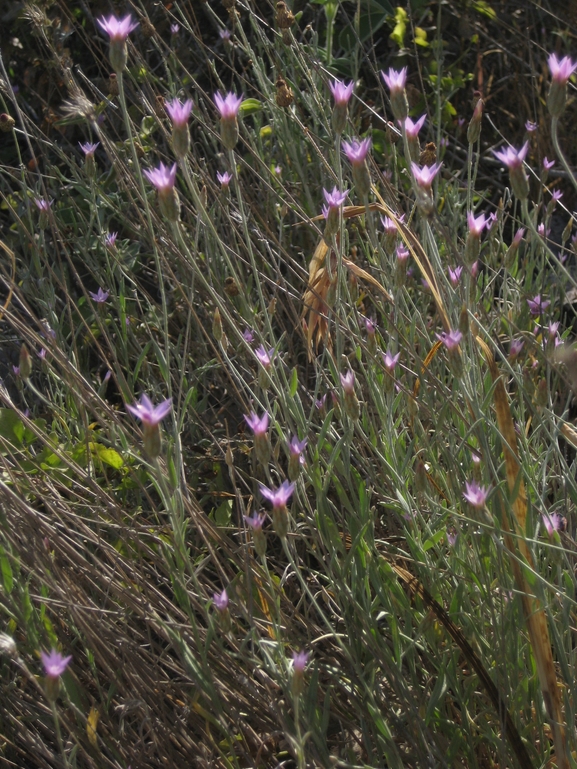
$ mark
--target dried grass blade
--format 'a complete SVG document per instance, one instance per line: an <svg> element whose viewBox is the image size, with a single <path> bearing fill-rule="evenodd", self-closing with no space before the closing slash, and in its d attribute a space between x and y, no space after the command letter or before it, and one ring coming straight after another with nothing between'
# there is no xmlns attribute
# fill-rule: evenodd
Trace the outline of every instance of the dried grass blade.
<svg viewBox="0 0 577 769"><path fill-rule="evenodd" d="M565 729L562 719L562 710L546 617L545 613L539 601L532 591L515 557L513 557L513 569L518 588L523 598L523 605L527 627L539 677L543 698L552 728L558 769L568 769L569 765L568 761ZM504 383L491 351L487 345L481 338L477 336L477 342L485 355L494 384L494 398L497 420L502 439L507 479L510 492L517 490L512 506L517 537L515 545L511 536L506 536L505 541L508 548L514 556L519 555L530 567L534 567L532 556L526 542L526 528L527 500L523 480L519 477L520 465L514 424ZM505 531L510 531L503 504L503 527Z"/></svg>

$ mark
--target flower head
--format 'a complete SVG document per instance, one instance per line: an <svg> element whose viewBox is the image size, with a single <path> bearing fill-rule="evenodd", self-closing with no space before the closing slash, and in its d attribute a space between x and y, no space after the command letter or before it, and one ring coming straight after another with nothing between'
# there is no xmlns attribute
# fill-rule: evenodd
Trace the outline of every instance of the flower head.
<svg viewBox="0 0 577 769"><path fill-rule="evenodd" d="M151 400L146 394L142 394L140 402L133 405L126 405L127 410L142 421L145 426L151 428L157 425L170 413L172 398L169 398L156 406L154 406Z"/></svg>
<svg viewBox="0 0 577 769"><path fill-rule="evenodd" d="M291 456L297 457L302 465L305 461L303 453L306 448L308 441L306 438L301 441L299 441L297 436L293 436L288 443L289 449Z"/></svg>
<svg viewBox="0 0 577 769"><path fill-rule="evenodd" d="M534 298L526 300L528 305L531 315L536 316L540 315L543 312L550 306L550 301L542 298L540 294L537 294Z"/></svg>
<svg viewBox="0 0 577 769"><path fill-rule="evenodd" d="M543 157L543 168L546 172L547 171L551 170L554 166L555 165L555 161L553 160L549 161L547 157Z"/></svg>
<svg viewBox="0 0 577 769"><path fill-rule="evenodd" d="M243 100L242 96L238 97L233 93L231 92L224 97L218 91L214 96L214 101L219 112L222 120L233 120L237 118L239 110Z"/></svg>
<svg viewBox="0 0 577 769"><path fill-rule="evenodd" d="M59 678L65 671L72 658L72 655L65 657L58 652L53 648L50 653L41 652L40 655L44 668L46 676L50 678Z"/></svg>
<svg viewBox="0 0 577 769"><path fill-rule="evenodd" d="M180 25L176 23L170 25L170 31L172 35L176 35L179 33L180 29Z"/></svg>
<svg viewBox="0 0 577 769"><path fill-rule="evenodd" d="M336 104L343 106L347 105L352 95L354 88L354 82L352 81L347 84L338 80L335 80L328 84L334 98Z"/></svg>
<svg viewBox="0 0 577 769"><path fill-rule="evenodd" d="M52 205L54 201L52 200L49 201L45 199L41 198L34 198L34 202L38 209L42 213L47 213Z"/></svg>
<svg viewBox="0 0 577 769"><path fill-rule="evenodd" d="M285 480L278 489L270 489L262 485L260 487L261 495L272 504L274 510L272 511L285 508L293 493L295 484Z"/></svg>
<svg viewBox="0 0 577 769"><path fill-rule="evenodd" d="M368 137L361 141L354 139L350 142L343 141L342 145L344 153L353 166L364 164L367 155L371 146L372 140Z"/></svg>
<svg viewBox="0 0 577 769"><path fill-rule="evenodd" d="M411 161L411 168L416 184L421 188L428 191L431 189L432 182L440 169L443 163L436 163L430 166L425 166L421 167L417 164Z"/></svg>
<svg viewBox="0 0 577 769"><path fill-rule="evenodd" d="M263 416L259 418L256 413L252 412L249 416L245 415L244 418L250 428L253 432L255 436L263 436L267 433L269 425L269 416L267 412L264 412Z"/></svg>
<svg viewBox="0 0 577 769"><path fill-rule="evenodd" d="M424 115L415 122L412 121L410 117L407 117L404 122L405 133L406 133L408 139L417 139L419 133L426 119L426 115Z"/></svg>
<svg viewBox="0 0 577 769"><path fill-rule="evenodd" d="M512 244L514 244L516 248L517 247L518 247L526 231L525 228L519 228L516 232L513 238Z"/></svg>
<svg viewBox="0 0 577 769"><path fill-rule="evenodd" d="M481 234L487 223L487 222L483 213L479 217L475 217L474 213L470 211L467 216L467 221L470 234L475 237L479 238Z"/></svg>
<svg viewBox="0 0 577 769"><path fill-rule="evenodd" d="M336 185L331 192L330 192L323 188L323 195L327 204L326 206L323 206L322 211L325 219L328 219L331 212L332 211L338 214L338 212L344 203L349 193L348 190L342 192L338 190Z"/></svg>
<svg viewBox="0 0 577 769"><path fill-rule="evenodd" d="M577 69L577 62L574 62L567 56L559 60L554 53L549 56L548 63L552 79L561 85L565 86L567 83L570 77Z"/></svg>
<svg viewBox="0 0 577 769"><path fill-rule="evenodd" d="M309 653L305 651L299 652L294 652L292 656L293 662L293 670L298 674L303 674L306 668L309 656Z"/></svg>
<svg viewBox="0 0 577 769"><path fill-rule="evenodd" d="M554 532L562 532L566 530L567 524L566 518L557 513L552 513L548 514L543 514L542 517L543 523L549 536L553 535Z"/></svg>
<svg viewBox="0 0 577 769"><path fill-rule="evenodd" d="M463 268L462 266L458 266L454 268L448 267L449 280L454 288L457 288L460 282L462 272Z"/></svg>
<svg viewBox="0 0 577 769"><path fill-rule="evenodd" d="M386 369L389 373L393 372L400 358L400 352L394 355L393 356L388 348L387 352L383 354L383 359L384 365Z"/></svg>
<svg viewBox="0 0 577 769"><path fill-rule="evenodd" d="M387 235L397 235L397 228L393 220L386 216L381 217L381 222L383 226L384 230Z"/></svg>
<svg viewBox="0 0 577 769"><path fill-rule="evenodd" d="M146 169L143 172L149 181L161 192L169 192L174 188L175 184L177 169L177 163L173 164L172 168L167 167L161 162L158 168L150 170Z"/></svg>
<svg viewBox="0 0 577 769"><path fill-rule="evenodd" d="M219 37L225 42L226 42L230 41L231 37L231 33L228 29L224 28L223 28L219 30Z"/></svg>
<svg viewBox="0 0 577 769"><path fill-rule="evenodd" d="M391 68L389 69L388 73L381 71L381 75L385 83L390 90L391 98L395 93L397 94L404 91L406 86L407 72L407 67L403 67L399 72Z"/></svg>
<svg viewBox="0 0 577 769"><path fill-rule="evenodd" d="M242 336L245 341L249 344L251 344L254 340L254 331L251 329L247 327L243 332Z"/></svg>
<svg viewBox="0 0 577 769"><path fill-rule="evenodd" d="M223 189L227 189L232 179L232 175L227 171L223 173L217 172L216 176Z"/></svg>
<svg viewBox="0 0 577 769"><path fill-rule="evenodd" d="M267 351L262 344L255 350L255 354L258 360L264 368L269 369L275 352L274 348L272 348Z"/></svg>
<svg viewBox="0 0 577 769"><path fill-rule="evenodd" d="M98 303L105 303L109 296L109 291L104 291L100 286L96 293L90 291L89 294L94 301Z"/></svg>
<svg viewBox="0 0 577 769"><path fill-rule="evenodd" d="M525 124L525 128L528 133L534 133L537 129L538 127L536 123L529 120L527 120Z"/></svg>
<svg viewBox="0 0 577 769"><path fill-rule="evenodd" d="M266 515L264 513L258 514L255 513L253 517L244 516L245 523L254 531L259 531L261 530L266 519Z"/></svg>
<svg viewBox="0 0 577 769"><path fill-rule="evenodd" d="M453 330L447 333L443 332L440 334L436 334L437 338L442 342L449 351L455 350L459 345L462 339L462 333L457 330Z"/></svg>
<svg viewBox="0 0 577 769"><path fill-rule="evenodd" d="M122 19L119 19L112 14L107 20L104 16L96 21L102 29L109 35L111 41L120 42L125 42L128 37L128 35L138 27L138 22L133 22L130 13Z"/></svg>
<svg viewBox="0 0 577 769"><path fill-rule="evenodd" d="M341 384L345 393L354 393L354 388L355 376L353 371L349 370L346 374L340 374L340 378Z"/></svg>
<svg viewBox="0 0 577 769"><path fill-rule="evenodd" d="M524 345L524 340L519 338L511 340L509 348L509 356L511 360L515 360L521 352Z"/></svg>
<svg viewBox="0 0 577 769"><path fill-rule="evenodd" d="M223 589L222 593L213 593L213 603L218 612L222 612L226 611L228 607L229 601L226 589Z"/></svg>
<svg viewBox="0 0 577 769"><path fill-rule="evenodd" d="M529 147L529 143L528 141L518 150L514 149L513 147L509 146L503 150L497 151L493 151L493 154L510 170L517 168L522 168L524 160L527 154Z"/></svg>
<svg viewBox="0 0 577 769"><path fill-rule="evenodd" d="M96 150L100 144L100 142L92 143L88 142L83 144L79 142L79 145L85 156L93 156Z"/></svg>
<svg viewBox="0 0 577 769"><path fill-rule="evenodd" d="M193 108L193 101L189 98L182 104L179 99L176 98L171 101L165 101L165 108L175 127L180 128L186 126Z"/></svg>
<svg viewBox="0 0 577 769"><path fill-rule="evenodd" d="M410 254L409 250L405 246L403 243L398 245L395 252L398 262L405 263L408 258Z"/></svg>
<svg viewBox="0 0 577 769"><path fill-rule="evenodd" d="M481 486L474 480L465 484L466 490L463 494L463 497L474 507L478 509L483 508L489 493L489 488Z"/></svg>

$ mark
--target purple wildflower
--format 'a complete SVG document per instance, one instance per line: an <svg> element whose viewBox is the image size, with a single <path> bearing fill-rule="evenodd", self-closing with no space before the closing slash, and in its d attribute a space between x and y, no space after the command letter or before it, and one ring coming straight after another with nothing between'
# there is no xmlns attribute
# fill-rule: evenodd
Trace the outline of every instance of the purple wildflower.
<svg viewBox="0 0 577 769"><path fill-rule="evenodd" d="M416 140L421 129L426 119L426 115L424 115L415 122L414 123L410 117L405 118L404 124L405 132L408 139L412 140Z"/></svg>
<svg viewBox="0 0 577 769"><path fill-rule="evenodd" d="M525 128L528 133L534 133L537 129L538 127L536 123L529 120L527 120L525 124Z"/></svg>
<svg viewBox="0 0 577 769"><path fill-rule="evenodd" d="M463 494L463 497L475 508L480 509L484 507L490 490L486 487L481 486L474 480L465 484L466 490Z"/></svg>
<svg viewBox="0 0 577 769"><path fill-rule="evenodd" d="M407 72L407 66L398 71L390 68L387 74L381 70L381 75L390 92L391 98L394 96L404 92L406 86Z"/></svg>
<svg viewBox="0 0 577 769"><path fill-rule="evenodd" d="M262 344L255 350L255 354L258 360L265 369L270 369L272 360L273 359L275 351L273 347L267 351Z"/></svg>
<svg viewBox="0 0 577 769"><path fill-rule="evenodd" d="M566 518L557 513L552 513L550 514L543 514L542 519L548 535L551 536L556 532L562 532L566 530L567 522Z"/></svg>
<svg viewBox="0 0 577 769"><path fill-rule="evenodd" d="M86 157L92 156L93 157L96 150L100 144L100 142L92 143L88 142L83 144L79 142L79 145Z"/></svg>
<svg viewBox="0 0 577 769"><path fill-rule="evenodd" d="M345 154L350 163L354 166L359 166L364 164L371 145L371 139L368 137L361 141L354 139L350 143L343 140L342 147Z"/></svg>
<svg viewBox="0 0 577 769"><path fill-rule="evenodd" d="M470 234L475 237L479 238L481 234L487 223L484 214L479 215L477 218L471 210L467 216L467 221Z"/></svg>
<svg viewBox="0 0 577 769"><path fill-rule="evenodd" d="M519 228L516 232L513 238L512 245L514 244L517 248L518 247L525 233L525 228Z"/></svg>
<svg viewBox="0 0 577 769"><path fill-rule="evenodd" d="M553 201L558 202L563 196L563 192L558 189L554 189L551 194L552 198Z"/></svg>
<svg viewBox="0 0 577 769"><path fill-rule="evenodd" d="M213 593L213 603L218 612L223 612L228 609L229 601L226 589L223 589L222 593Z"/></svg>
<svg viewBox="0 0 577 769"><path fill-rule="evenodd" d="M309 655L306 651L302 651L297 653L293 653L292 660L293 658L293 669L295 673L300 675L304 674L306 667L308 661Z"/></svg>
<svg viewBox="0 0 577 769"><path fill-rule="evenodd" d="M150 170L146 169L143 172L149 181L161 192L169 192L174 188L177 170L177 163L173 164L172 168L167 167L161 162L158 168Z"/></svg>
<svg viewBox="0 0 577 769"><path fill-rule="evenodd" d="M333 209L338 214L348 195L348 190L342 192L338 190L336 185L330 193L325 189L323 189L323 195L327 204L322 210L325 219L328 219L330 213Z"/></svg>
<svg viewBox="0 0 577 769"><path fill-rule="evenodd" d="M96 293L90 291L89 294L93 300L97 303L105 303L109 296L109 291L104 291L100 286Z"/></svg>
<svg viewBox="0 0 577 769"><path fill-rule="evenodd" d="M400 358L400 352L393 355L388 348L386 352L382 355L385 368L389 373L393 372Z"/></svg>
<svg viewBox="0 0 577 769"><path fill-rule="evenodd" d="M182 104L178 98L176 98L171 101L165 101L165 109L172 121L173 125L177 128L182 128L186 126L193 108L193 103L192 99L188 99Z"/></svg>
<svg viewBox="0 0 577 769"><path fill-rule="evenodd" d="M167 416L171 409L172 397L155 406L146 394L142 394L140 402L133 405L126 404L126 408L132 415L141 420L146 427L152 428L156 426Z"/></svg>
<svg viewBox="0 0 577 769"><path fill-rule="evenodd" d="M237 97L235 94L231 92L224 97L218 92L214 94L214 101L219 112L222 120L229 121L234 120L238 117L239 110L243 100L243 96Z"/></svg>
<svg viewBox="0 0 577 769"><path fill-rule="evenodd" d="M349 370L346 374L340 374L340 379L344 392L349 394L354 392L354 388L355 376L353 371Z"/></svg>
<svg viewBox="0 0 577 769"><path fill-rule="evenodd" d="M261 530L266 519L266 515L264 513L258 514L255 513L253 517L244 516L245 523L253 530L253 532Z"/></svg>
<svg viewBox="0 0 577 769"><path fill-rule="evenodd" d="M539 316L543 312L550 306L550 301L542 299L541 295L537 294L533 299L528 299L527 302L531 315L535 316Z"/></svg>
<svg viewBox="0 0 577 769"><path fill-rule="evenodd" d="M507 147L503 150L497 151L493 151L493 154L510 170L517 168L522 168L524 160L527 154L529 147L529 142L525 142L521 149L517 150L510 146Z"/></svg>
<svg viewBox="0 0 577 769"><path fill-rule="evenodd" d="M104 238L105 246L109 248L114 248L118 235L117 231L112 233L107 233Z"/></svg>
<svg viewBox="0 0 577 769"><path fill-rule="evenodd" d="M397 228L393 220L386 216L381 217L381 222L383 226L384 230L387 235L397 235Z"/></svg>
<svg viewBox="0 0 577 769"><path fill-rule="evenodd" d="M315 400L315 408L320 411L324 409L325 408L327 395L325 394L320 398Z"/></svg>
<svg viewBox="0 0 577 769"><path fill-rule="evenodd" d="M329 87L332 93L336 105L343 106L347 105L352 95L354 88L354 82L352 81L347 84L338 80L334 80L333 82L329 83Z"/></svg>
<svg viewBox="0 0 577 769"><path fill-rule="evenodd" d="M138 27L138 22L133 22L130 13L125 18L119 19L112 14L108 19L104 17L97 19L97 23L109 36L111 41L124 43L128 37L128 35Z"/></svg>
<svg viewBox="0 0 577 769"><path fill-rule="evenodd" d="M59 678L65 671L72 658L72 655L65 657L62 655L53 648L50 653L42 652L40 654L46 676L53 679Z"/></svg>
<svg viewBox="0 0 577 769"><path fill-rule="evenodd" d="M399 263L403 263L407 260L410 254L409 250L405 246L404 244L399 244L396 249L396 257Z"/></svg>
<svg viewBox="0 0 577 769"><path fill-rule="evenodd" d="M426 191L430 191L432 183L434 179L441 167L442 163L436 163L431 166L425 166L421 167L414 162L411 162L411 168L415 182L421 188Z"/></svg>
<svg viewBox="0 0 577 769"><path fill-rule="evenodd" d="M454 268L448 267L449 280L454 288L457 288L460 282L462 272L463 268L462 266L458 266Z"/></svg>
<svg viewBox="0 0 577 769"><path fill-rule="evenodd" d="M34 198L34 202L38 209L42 213L47 213L52 205L54 201L52 200L49 201L45 199L41 198Z"/></svg>
<svg viewBox="0 0 577 769"><path fill-rule="evenodd" d="M41 348L39 352L37 353L38 357L42 360L44 360L46 359L47 351L45 348Z"/></svg>
<svg viewBox="0 0 577 769"><path fill-rule="evenodd" d="M555 165L555 161L554 160L550 160L549 161L547 157L543 157L543 168L546 172L547 171L551 170L554 166Z"/></svg>
<svg viewBox="0 0 577 769"><path fill-rule="evenodd" d="M256 437L265 436L268 430L269 424L269 416L267 412L264 412L263 416L259 418L256 413L253 412L249 415L244 415L244 418Z"/></svg>
<svg viewBox="0 0 577 769"><path fill-rule="evenodd" d="M220 37L222 41L226 43L230 41L231 37L231 33L228 29L224 28L219 30L219 37Z"/></svg>
<svg viewBox="0 0 577 769"><path fill-rule="evenodd" d="M511 360L515 360L521 352L524 345L524 340L519 338L511 340L509 348L509 357Z"/></svg>
<svg viewBox="0 0 577 769"><path fill-rule="evenodd" d="M570 77L577 69L577 62L574 62L567 56L559 60L554 53L549 56L548 63L552 79L564 87L567 83Z"/></svg>
<svg viewBox="0 0 577 769"><path fill-rule="evenodd" d="M440 334L436 334L436 336L445 346L449 351L455 350L459 345L462 339L462 333L457 330L453 330L447 333L443 332Z"/></svg>
<svg viewBox="0 0 577 769"><path fill-rule="evenodd" d="M170 31L173 36L178 34L180 30L180 25L176 23L170 25Z"/></svg>
<svg viewBox="0 0 577 769"><path fill-rule="evenodd" d="M232 175L228 172L220 173L222 172L217 172L216 176L223 189L227 189L232 179Z"/></svg>
<svg viewBox="0 0 577 769"><path fill-rule="evenodd" d="M273 508L273 512L276 510L281 510L285 508L293 493L295 484L285 480L278 489L270 489L262 485L260 487L261 495L271 503Z"/></svg>

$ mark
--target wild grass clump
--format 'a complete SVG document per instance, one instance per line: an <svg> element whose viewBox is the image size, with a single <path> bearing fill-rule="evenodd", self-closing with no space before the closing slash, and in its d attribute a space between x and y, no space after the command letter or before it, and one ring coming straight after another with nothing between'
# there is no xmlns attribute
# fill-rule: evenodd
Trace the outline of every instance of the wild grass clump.
<svg viewBox="0 0 577 769"><path fill-rule="evenodd" d="M223 10L204 3L196 19L189 4L131 5L122 15L28 4L19 21L59 84L60 102L38 117L44 94L19 87L11 61L3 60L0 87L1 168L3 385L0 391L0 591L1 757L6 766L77 767L570 767L575 760L575 453L573 392L577 376L572 323L576 239L571 212L577 179L563 139L577 63L534 46L531 65L548 76L531 80L536 108L499 129L482 91L461 117L450 102L471 78L443 53L444 6L417 2L386 17L396 49L377 63L361 14L347 22L345 6L261 9L227 0ZM479 3L472 29L485 34L492 6Z"/></svg>

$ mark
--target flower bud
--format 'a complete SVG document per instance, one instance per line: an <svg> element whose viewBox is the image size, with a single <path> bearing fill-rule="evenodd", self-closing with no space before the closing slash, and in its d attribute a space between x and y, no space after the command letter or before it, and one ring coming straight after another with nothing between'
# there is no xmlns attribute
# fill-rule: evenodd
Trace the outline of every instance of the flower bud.
<svg viewBox="0 0 577 769"><path fill-rule="evenodd" d="M32 372L32 359L26 345L22 344L20 351L19 358L19 366L18 366L20 375L23 380L29 379Z"/></svg>
<svg viewBox="0 0 577 769"><path fill-rule="evenodd" d="M479 138L481 129L483 110L484 103L482 98L478 98L474 108L473 115L467 129L467 139L469 144L473 144L477 142Z"/></svg>

